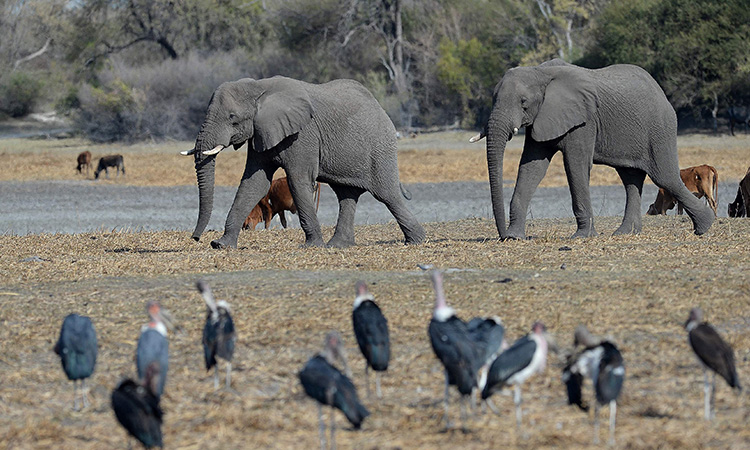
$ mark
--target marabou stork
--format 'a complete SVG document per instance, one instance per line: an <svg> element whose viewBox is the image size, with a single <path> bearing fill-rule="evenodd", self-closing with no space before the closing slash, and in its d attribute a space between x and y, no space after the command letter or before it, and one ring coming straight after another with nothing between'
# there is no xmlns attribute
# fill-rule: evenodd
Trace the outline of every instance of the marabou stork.
<svg viewBox="0 0 750 450"><path fill-rule="evenodd" d="M89 317L70 314L64 319L61 329L59 338L54 348L54 352L60 356L62 366L67 378L74 382L74 409L79 411L78 380L80 380L80 394L82 407L89 407L89 402L87 397L86 379L92 375L95 367L98 350L96 332Z"/></svg>
<svg viewBox="0 0 750 450"><path fill-rule="evenodd" d="M168 350L167 329L173 327L173 319L167 310L161 307L159 303L155 301L149 301L145 307L150 317L149 323L142 326L136 352L136 365L139 378L143 380L146 374L146 369L154 362L158 362L158 382L154 391L158 398L163 394L168 368Z"/></svg>
<svg viewBox="0 0 750 450"><path fill-rule="evenodd" d="M232 360L236 337L229 304L222 300L216 301L208 284L202 281L197 281L197 288L202 295L208 309L202 340L204 352L206 370L214 369L214 389L218 389L219 381L217 357L224 359L227 363L225 385L228 390L231 385L231 376Z"/></svg>
<svg viewBox="0 0 750 450"><path fill-rule="evenodd" d="M140 385L130 379L126 379L120 382L113 392L111 398L112 406L118 421L124 428L146 448L163 447L161 428L163 413L159 405L159 398L156 392L159 373L159 367L158 362L154 361L147 368L141 384Z"/></svg>
<svg viewBox="0 0 750 450"><path fill-rule="evenodd" d="M442 286L442 273L436 269L431 274L435 295L435 304L432 318L428 328L428 333L434 353L444 366L445 374L444 407L444 415L447 429L451 426L448 414L449 398L449 386L454 385L462 396L461 418L464 426L466 422L466 409L465 404L474 390L477 386L477 375L484 362L484 353L482 348L473 340L466 324L456 316L455 310L447 305Z"/></svg>
<svg viewBox="0 0 750 450"><path fill-rule="evenodd" d="M477 317L473 318L467 323L467 327L470 337L480 348L483 362L478 374L478 390L481 391L486 383L488 371L493 361L501 352L507 348L507 344L504 338L504 327L500 318L496 316L490 317ZM489 405L494 412L498 413L497 408L492 404L491 399L487 399L482 405L483 409L485 403Z"/></svg>
<svg viewBox="0 0 750 450"><path fill-rule="evenodd" d="M336 359L343 360L342 339L338 332L329 332L325 338L324 349L310 359L298 374L301 383L307 395L318 401L319 435L320 433L321 450L326 448L325 427L322 410L322 405L329 405L332 409L330 417L331 425L330 439L331 448L335 448L335 417L333 407L341 410L355 429L359 429L363 421L370 413L360 402L354 385L351 380L332 364Z"/></svg>
<svg viewBox="0 0 750 450"><path fill-rule="evenodd" d="M711 420L715 413L713 409L716 377L717 373L723 377L729 386L741 392L741 387L735 367L733 351L730 345L722 339L713 327L706 322L701 322L704 314L700 308L693 308L684 326L688 333L688 340L694 352L702 364L704 375L704 416L706 420ZM710 384L708 370L713 372Z"/></svg>
<svg viewBox="0 0 750 450"><path fill-rule="evenodd" d="M380 374L388 369L390 354L390 344L387 320L376 303L372 294L367 291L367 287L364 281L357 281L356 286L356 295L353 306L352 318L354 331L359 348L366 360L365 377L368 398L370 397L369 376L369 369L372 368L376 374L376 393L378 398L382 398L380 378Z"/></svg>
<svg viewBox="0 0 750 450"><path fill-rule="evenodd" d="M621 353L611 341L595 339L582 324L575 330L575 344L584 346L583 350L572 356L563 371L563 379L567 388L569 404L574 404L586 412L588 408L582 397L582 385L585 377L591 378L594 387L596 399L594 410L594 444L599 444L599 407L609 403L610 411L610 426L609 445L614 445L617 399L621 390L625 374L624 362Z"/></svg>
<svg viewBox="0 0 750 450"><path fill-rule="evenodd" d="M514 385L514 401L516 413L516 423L520 431L522 418L521 403L521 384L533 374L541 372L545 369L548 346L545 326L538 321L533 324L531 332L517 341L495 359L490 367L486 383L482 391L482 399L486 400L494 393L506 386Z"/></svg>

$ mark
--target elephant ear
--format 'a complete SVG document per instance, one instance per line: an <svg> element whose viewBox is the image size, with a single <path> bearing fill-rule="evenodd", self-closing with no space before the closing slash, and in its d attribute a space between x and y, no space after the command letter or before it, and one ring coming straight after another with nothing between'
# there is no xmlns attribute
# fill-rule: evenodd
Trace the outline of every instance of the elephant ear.
<svg viewBox="0 0 750 450"><path fill-rule="evenodd" d="M258 100L256 112L253 123L254 129L253 146L256 151L261 152L273 148L286 138L300 132L311 119L313 114L313 106L308 94L299 81L281 77L261 81L269 86Z"/></svg>
<svg viewBox="0 0 750 450"><path fill-rule="evenodd" d="M581 68L550 64L544 67L544 72L552 77L546 88L544 98L534 121L531 134L533 139L539 142L548 141L562 136L573 128L581 125L592 119L597 107L597 93L593 81L586 71Z"/></svg>

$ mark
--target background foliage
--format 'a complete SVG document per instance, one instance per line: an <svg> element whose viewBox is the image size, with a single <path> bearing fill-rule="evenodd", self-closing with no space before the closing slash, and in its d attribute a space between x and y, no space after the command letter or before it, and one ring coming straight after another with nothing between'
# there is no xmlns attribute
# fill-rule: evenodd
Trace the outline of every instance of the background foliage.
<svg viewBox="0 0 750 450"><path fill-rule="evenodd" d="M478 128L488 117L493 87L509 67L535 64L556 57L592 68L618 63L640 64L656 78L679 113L681 125L704 127L722 123L727 105L750 105L750 9L743 0L263 0L0 0L0 114L19 116L35 110L57 110L72 117L78 129L94 140L194 139L212 91L222 82L247 76L259 78L280 74L316 83L344 77L358 79L374 93L398 128L451 127Z"/></svg>

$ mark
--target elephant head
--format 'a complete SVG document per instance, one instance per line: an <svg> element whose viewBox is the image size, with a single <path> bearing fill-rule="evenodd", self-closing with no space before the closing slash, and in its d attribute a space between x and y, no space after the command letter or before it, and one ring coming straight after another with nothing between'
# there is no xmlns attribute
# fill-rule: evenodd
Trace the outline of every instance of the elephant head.
<svg viewBox="0 0 750 450"><path fill-rule="evenodd" d="M592 119L597 106L596 87L585 71L557 59L535 67L520 67L509 70L495 87L493 98L493 106L489 120L483 132L471 139L474 142L486 136L487 158L493 210L497 228L501 238L506 238L505 215L503 188L503 159L507 143L521 127L526 127L526 138L539 142L550 141L560 138L573 129Z"/></svg>
<svg viewBox="0 0 750 450"><path fill-rule="evenodd" d="M248 158L252 158L252 152L264 152L275 147L286 138L295 135L311 120L313 113L312 103L307 93L299 81L281 77L260 80L246 79L221 84L214 93L209 103L205 119L198 134L194 148L181 154L186 155L194 155L199 191L199 216L192 236L197 242L208 223L212 212L213 202L215 164L215 155L231 145L236 150L248 141Z"/></svg>

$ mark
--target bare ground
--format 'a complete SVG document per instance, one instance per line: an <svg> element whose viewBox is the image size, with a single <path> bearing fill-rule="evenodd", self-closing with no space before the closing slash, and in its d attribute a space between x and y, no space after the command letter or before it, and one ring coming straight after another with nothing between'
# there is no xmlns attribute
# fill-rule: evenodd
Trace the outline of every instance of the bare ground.
<svg viewBox="0 0 750 450"><path fill-rule="evenodd" d="M170 371L164 400L166 448L200 449L247 448L317 448L316 408L300 388L295 374L320 346L325 332L336 328L343 333L355 382L364 398L363 363L349 325L354 282L366 279L389 320L393 345L393 362L383 381L385 399L380 402L364 400L373 414L356 433L347 426L336 434L341 448L386 449L485 448L579 448L589 446L592 436L591 417L566 404L559 355L550 355L547 370L524 385L524 434L516 434L511 397L500 395L495 400L503 415L477 415L468 422L469 433L442 430L442 369L431 351L426 331L434 298L427 274L415 267L427 262L445 270L446 298L462 317L496 314L503 318L510 340L523 335L534 320L542 319L562 347L570 346L574 327L581 322L618 342L627 364L626 382L618 411L617 448L747 448L750 444L746 394L734 395L721 380L718 384L717 419L711 424L702 421L702 375L681 327L691 306L703 306L707 318L734 347L741 381L750 373L750 240L750 220L720 218L705 237L694 236L685 217L644 217L644 233L638 236L610 237L620 219L598 218L599 237L572 241L573 219L530 220L528 232L537 237L525 242L498 242L493 221L479 219L427 224L428 243L404 247L396 224L357 226L357 247L341 250L300 247L302 230L241 233L239 250L213 251L206 244L216 233L195 244L185 232L95 233L68 235L0 236L0 448L127 448L125 433L117 424L109 405L109 393L122 376L134 376L133 355L140 325L146 320L144 302L155 298L174 311L185 332L170 335ZM200 336L206 308L192 285L199 277L209 281L218 296L232 303L239 335L232 391L214 392L210 375L203 370ZM99 337L100 351L91 391L92 407L82 412L72 412L72 389L52 351L63 316L74 311L92 316Z"/></svg>

